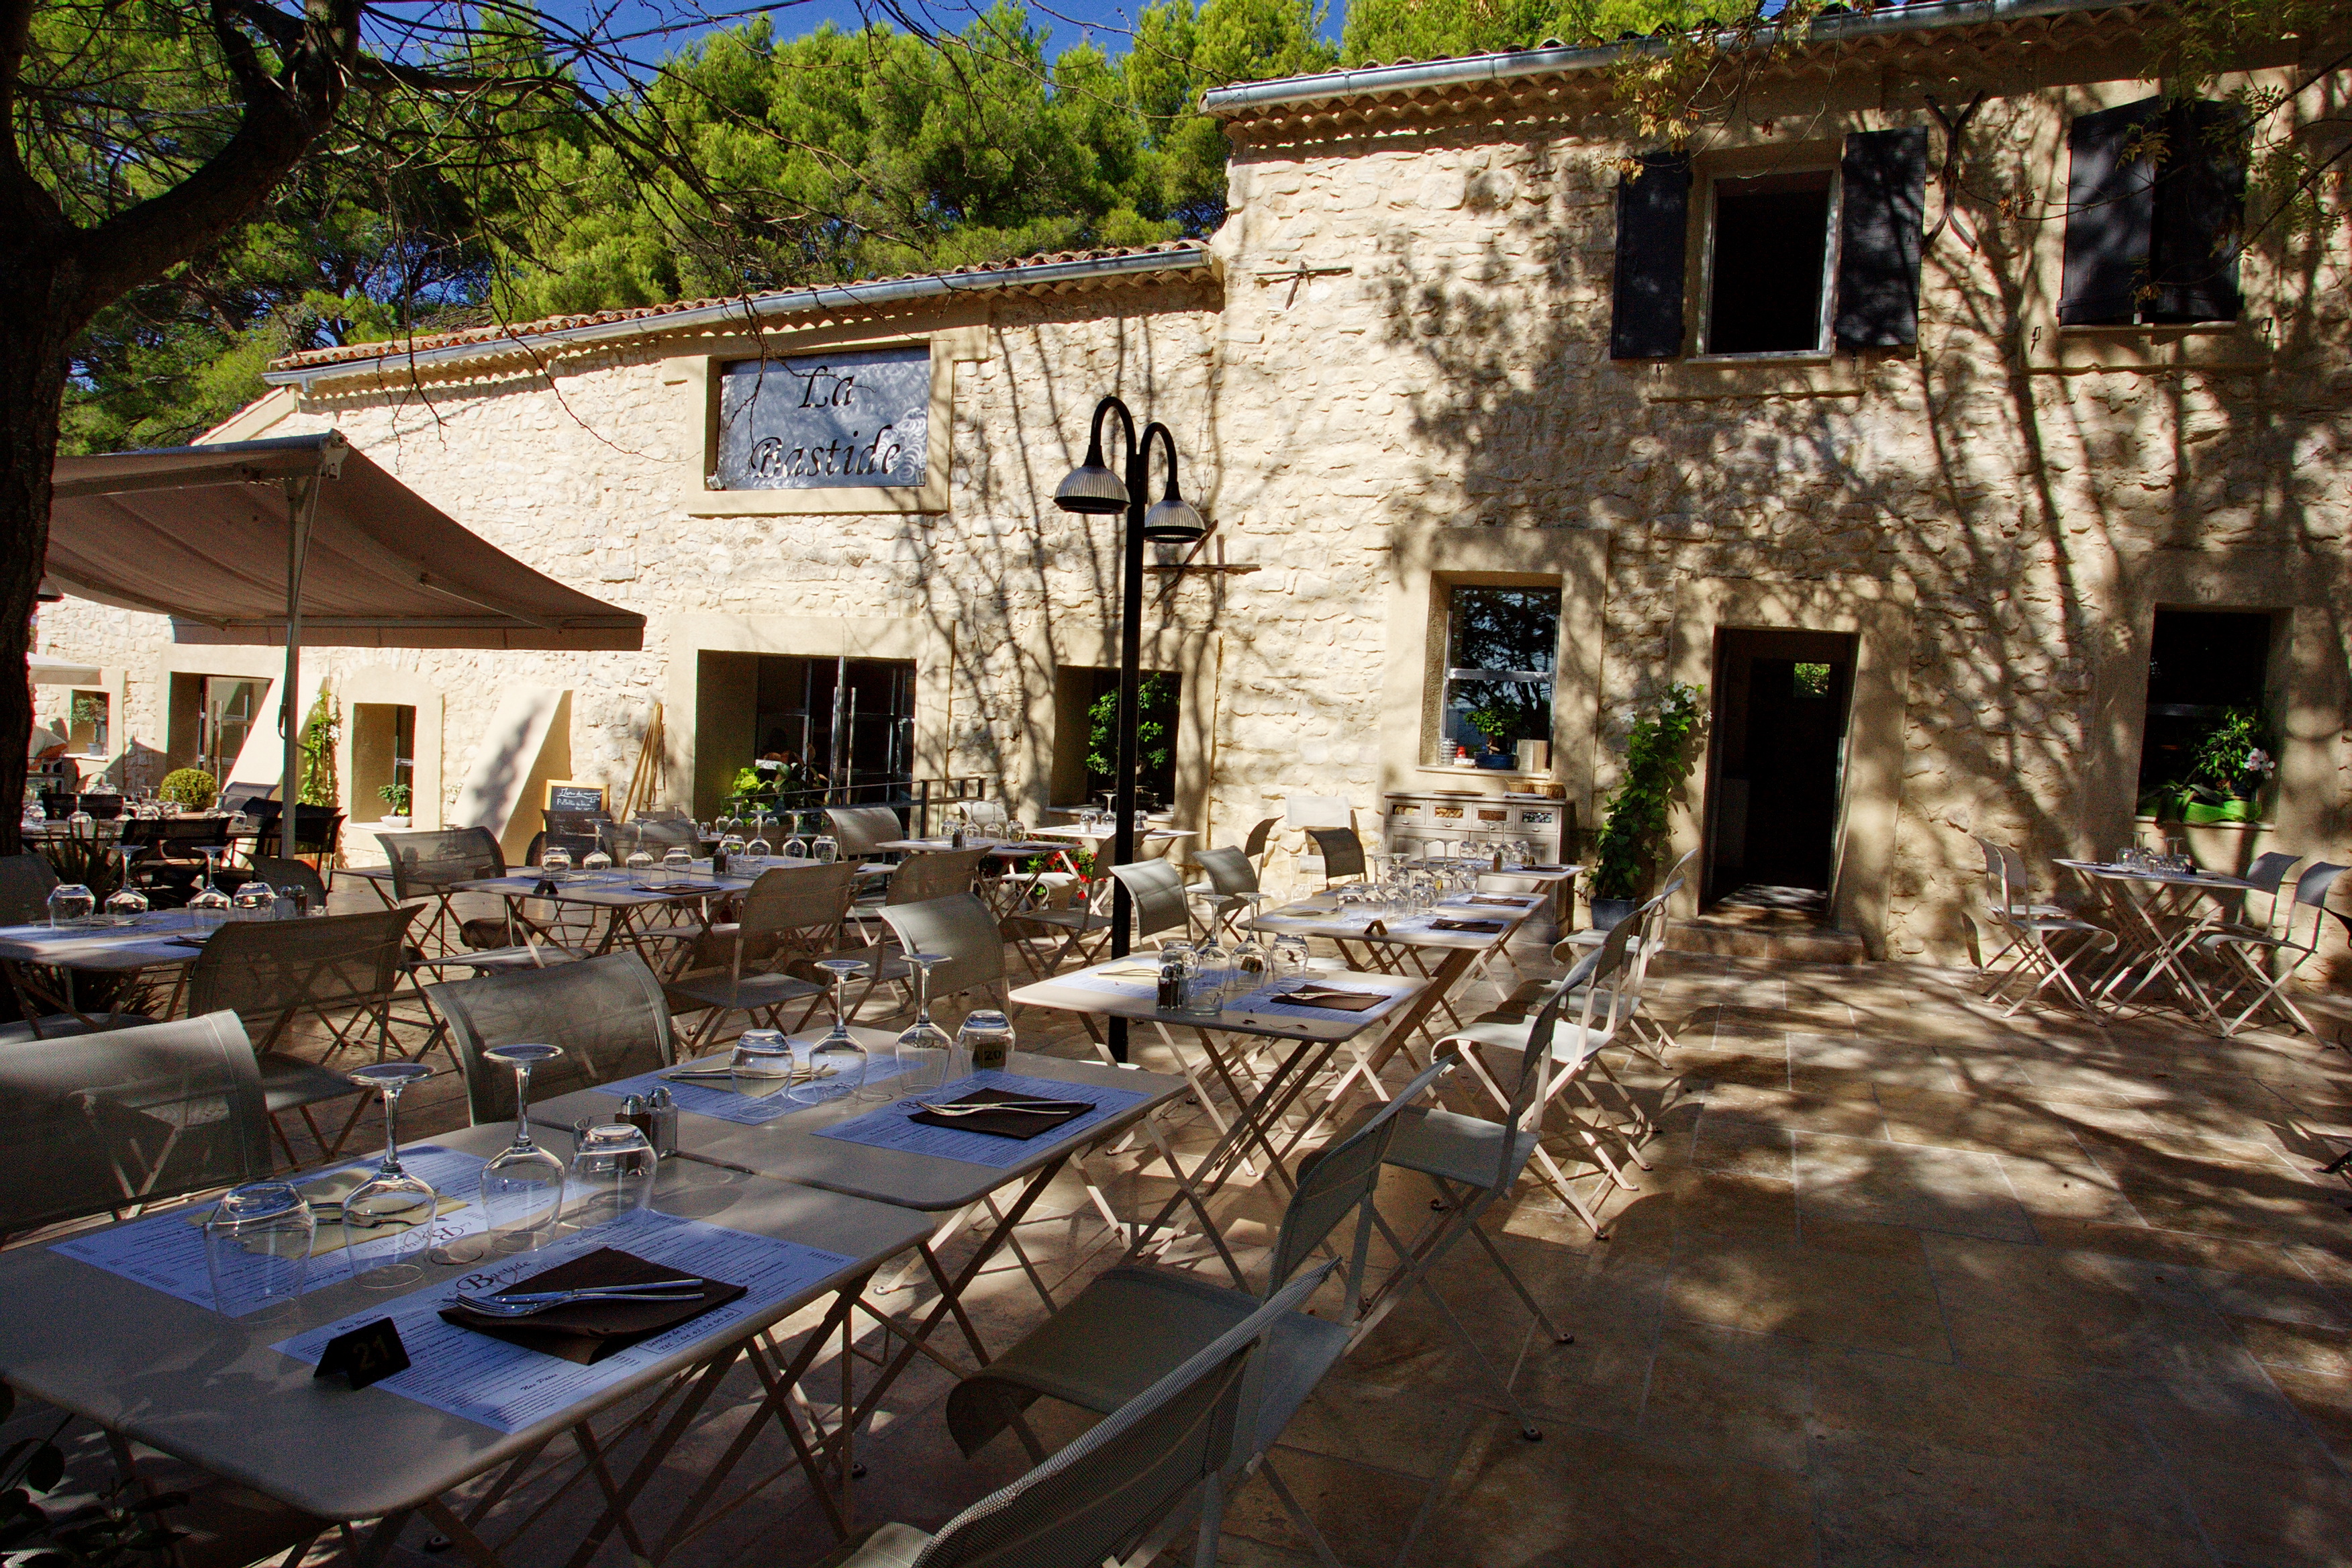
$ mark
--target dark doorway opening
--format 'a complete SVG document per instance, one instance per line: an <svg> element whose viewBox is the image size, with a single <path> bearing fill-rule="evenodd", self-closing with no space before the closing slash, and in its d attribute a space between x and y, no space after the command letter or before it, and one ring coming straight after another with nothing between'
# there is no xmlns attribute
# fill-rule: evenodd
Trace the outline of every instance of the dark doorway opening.
<svg viewBox="0 0 2352 1568"><path fill-rule="evenodd" d="M1104 805L1116 785L1116 711L1118 672L1114 668L1065 666L1055 670L1056 721L1050 795L1055 805ZM1171 672L1141 671L1137 784L1139 800L1148 810L1167 807L1174 796L1181 677Z"/></svg>
<svg viewBox="0 0 2352 1568"><path fill-rule="evenodd" d="M780 785L802 806L874 800L902 793L912 778L916 666L912 662L704 650L698 658L695 808L700 816L715 816L731 796Z"/></svg>
<svg viewBox="0 0 2352 1568"><path fill-rule="evenodd" d="M2197 752L2214 726L2236 710L2262 715L2267 705L2269 668L2277 619L2269 612L2231 612L2158 608L2154 616L2146 719L2138 784L2141 796L2163 785L2187 782L2195 777Z"/></svg>
<svg viewBox="0 0 2352 1568"><path fill-rule="evenodd" d="M1717 632L1708 837L1704 899L1710 903L1748 887L1829 891L1832 884L1856 639L1850 634L1727 629Z"/></svg>

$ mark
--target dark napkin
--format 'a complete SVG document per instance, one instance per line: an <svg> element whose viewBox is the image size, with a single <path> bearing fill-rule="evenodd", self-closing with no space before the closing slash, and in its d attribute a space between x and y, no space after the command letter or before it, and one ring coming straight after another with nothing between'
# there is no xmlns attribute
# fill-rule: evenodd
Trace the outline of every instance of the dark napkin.
<svg viewBox="0 0 2352 1568"><path fill-rule="evenodd" d="M577 1302L523 1318L491 1318L456 1303L439 1310L443 1321L579 1364L592 1364L616 1352L748 1294L746 1287L705 1279L701 1295L674 1301ZM503 1288L501 1291L528 1292L636 1283L688 1277L673 1267L656 1264L615 1248L604 1247Z"/></svg>
<svg viewBox="0 0 2352 1568"><path fill-rule="evenodd" d="M1486 920L1458 920L1440 918L1431 921L1433 930L1486 934L1493 934L1504 929L1500 922Z"/></svg>
<svg viewBox="0 0 2352 1568"><path fill-rule="evenodd" d="M1073 1108L1066 1110L1003 1110L971 1115L942 1116L924 1110L913 1113L908 1120L919 1124L986 1133L1023 1141L1054 1131L1098 1109L1091 1103L1073 1102ZM984 1104L1007 1100L1034 1100L1041 1096L984 1089L942 1104Z"/></svg>
<svg viewBox="0 0 2352 1568"><path fill-rule="evenodd" d="M1356 1012L1367 1011L1378 1006L1389 999L1389 994L1378 992L1369 993L1309 985L1281 994L1274 999L1285 1004Z"/></svg>

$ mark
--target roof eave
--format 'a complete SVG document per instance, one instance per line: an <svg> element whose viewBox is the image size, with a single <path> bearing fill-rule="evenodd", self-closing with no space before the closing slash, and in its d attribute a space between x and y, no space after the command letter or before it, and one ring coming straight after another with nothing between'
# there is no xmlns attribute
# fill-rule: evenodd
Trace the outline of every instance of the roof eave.
<svg viewBox="0 0 2352 1568"><path fill-rule="evenodd" d="M1160 272L1183 273L1211 270L1212 261L1205 245L1132 255L807 289L749 297L689 310L535 331L522 331L482 341L410 349L389 344L382 354L319 363L272 364L262 376L271 385L294 385L306 394L322 382L371 378L404 370L439 369L474 360L555 352L572 353L612 342L734 327L752 328L768 319L926 302L964 293L1117 279Z"/></svg>

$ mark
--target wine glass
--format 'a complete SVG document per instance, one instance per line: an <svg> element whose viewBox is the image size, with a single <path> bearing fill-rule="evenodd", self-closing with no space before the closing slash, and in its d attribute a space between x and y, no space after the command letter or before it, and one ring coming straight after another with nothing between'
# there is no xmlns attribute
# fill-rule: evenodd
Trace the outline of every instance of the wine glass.
<svg viewBox="0 0 2352 1568"><path fill-rule="evenodd" d="M828 1032L809 1049L810 1078L794 1085L791 1092L794 1100L813 1104L845 1094L856 1094L863 1085L867 1052L854 1037L847 1024L844 993L847 978L866 972L868 965L860 960L831 958L818 961L817 966L828 973L835 1017Z"/></svg>
<svg viewBox="0 0 2352 1568"><path fill-rule="evenodd" d="M299 1190L289 1182L271 1180L246 1184L225 1192L203 1227L206 1265L215 1310L229 1317L268 1322L289 1318L307 1281L316 1237L316 1217Z"/></svg>
<svg viewBox="0 0 2352 1568"><path fill-rule="evenodd" d="M770 842L765 836L755 837L742 847L741 853L742 868L740 874L755 879L764 870L766 862L772 851Z"/></svg>
<svg viewBox="0 0 2352 1568"><path fill-rule="evenodd" d="M242 921L268 921L275 917L275 892L266 883L255 879L244 883L231 898L230 919Z"/></svg>
<svg viewBox="0 0 2352 1568"><path fill-rule="evenodd" d="M21 821L23 826L29 829L41 827L46 824L47 811L37 796L30 795L28 791L28 797L25 805Z"/></svg>
<svg viewBox="0 0 2352 1568"><path fill-rule="evenodd" d="M948 960L948 954L908 952L903 956L915 972L917 1011L915 1020L895 1041L899 1081L908 1089L918 1091L935 1089L946 1082L952 1037L932 1020L929 1009L928 991L931 968Z"/></svg>
<svg viewBox="0 0 2352 1568"><path fill-rule="evenodd" d="M737 864L747 852L748 847L744 839L737 834L730 832L720 837L716 851L726 858L731 875L741 875Z"/></svg>
<svg viewBox="0 0 2352 1568"><path fill-rule="evenodd" d="M592 879L600 879L610 873L614 863L611 856L601 845L588 853L582 861L582 870Z"/></svg>
<svg viewBox="0 0 2352 1568"><path fill-rule="evenodd" d="M118 887L105 900L104 908L107 914L119 923L129 924L149 911L150 900L134 883L131 868L134 851L127 848L118 848L121 866Z"/></svg>
<svg viewBox="0 0 2352 1568"><path fill-rule="evenodd" d="M745 1029L736 1040L730 1066L733 1087L738 1092L756 1098L769 1098L789 1087L793 1076L793 1051L782 1032L772 1028Z"/></svg>
<svg viewBox="0 0 2352 1568"><path fill-rule="evenodd" d="M531 1071L538 1065L562 1056L562 1048L551 1044L518 1043L483 1050L482 1058L512 1068L517 1077L515 1141L489 1161L481 1173L479 1191L491 1248L503 1254L534 1250L552 1239L561 1213L566 1173L565 1162L533 1142L528 1114Z"/></svg>
<svg viewBox="0 0 2352 1568"><path fill-rule="evenodd" d="M50 890L45 902L51 929L66 929L86 924L97 907L96 900L89 888L80 883L63 883Z"/></svg>
<svg viewBox="0 0 2352 1568"><path fill-rule="evenodd" d="M89 813L78 807L67 817L68 835L76 839L93 839L97 835L96 818Z"/></svg>
<svg viewBox="0 0 2352 1568"><path fill-rule="evenodd" d="M807 841L795 833L784 840L780 852L786 858L803 860L809 858Z"/></svg>
<svg viewBox="0 0 2352 1568"><path fill-rule="evenodd" d="M406 1088L431 1076L431 1069L415 1061L387 1061L353 1068L346 1075L355 1085L381 1091L384 1106L386 1146L383 1158L374 1173L344 1198L341 1216L352 1279L367 1289L393 1289L409 1286L423 1277L422 1262L438 1210L438 1195L429 1184L405 1171L399 1162L396 1118L398 1099Z"/></svg>

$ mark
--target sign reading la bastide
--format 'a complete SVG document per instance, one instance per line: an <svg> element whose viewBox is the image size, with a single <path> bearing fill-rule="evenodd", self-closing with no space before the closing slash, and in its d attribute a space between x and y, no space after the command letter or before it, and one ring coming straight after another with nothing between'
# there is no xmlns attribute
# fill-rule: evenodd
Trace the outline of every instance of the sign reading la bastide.
<svg viewBox="0 0 2352 1568"><path fill-rule="evenodd" d="M928 347L912 346L733 363L723 369L715 485L727 490L920 486L926 478L930 360Z"/></svg>

